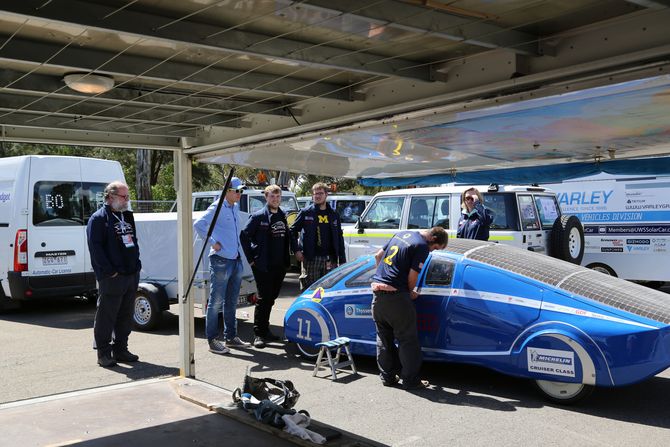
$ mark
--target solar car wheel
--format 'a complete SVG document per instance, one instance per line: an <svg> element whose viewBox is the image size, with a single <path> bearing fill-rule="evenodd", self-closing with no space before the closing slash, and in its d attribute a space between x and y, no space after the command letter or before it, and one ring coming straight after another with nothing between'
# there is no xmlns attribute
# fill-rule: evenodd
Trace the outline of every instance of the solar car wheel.
<svg viewBox="0 0 670 447"><path fill-rule="evenodd" d="M318 355L319 349L318 347L306 344L296 343L298 354L301 357L308 360L315 360Z"/></svg>
<svg viewBox="0 0 670 447"><path fill-rule="evenodd" d="M536 386L546 399L554 403L565 405L570 405L575 404L589 396L595 387L581 383L571 383L540 380L535 381Z"/></svg>

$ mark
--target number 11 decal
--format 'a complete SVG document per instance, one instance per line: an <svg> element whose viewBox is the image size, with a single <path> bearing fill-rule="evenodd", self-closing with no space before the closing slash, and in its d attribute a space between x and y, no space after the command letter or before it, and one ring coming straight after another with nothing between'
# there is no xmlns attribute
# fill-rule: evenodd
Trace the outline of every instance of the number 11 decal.
<svg viewBox="0 0 670 447"><path fill-rule="evenodd" d="M304 321L306 329L306 332L307 333L303 334L303 319L301 318L297 318L298 324L298 330L296 336L297 338L306 340L307 341L311 341L312 339L310 335L311 326L311 322L310 320L306 320Z"/></svg>

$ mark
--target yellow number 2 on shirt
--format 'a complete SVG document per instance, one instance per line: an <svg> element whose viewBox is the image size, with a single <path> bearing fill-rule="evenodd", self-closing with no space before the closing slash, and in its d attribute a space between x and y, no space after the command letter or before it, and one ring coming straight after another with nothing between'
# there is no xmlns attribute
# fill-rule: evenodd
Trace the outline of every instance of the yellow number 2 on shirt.
<svg viewBox="0 0 670 447"><path fill-rule="evenodd" d="M389 264L387 265L392 265L392 259L397 253L399 248L397 247L399 246L394 245L389 248L390 254L386 257L384 259L384 263Z"/></svg>

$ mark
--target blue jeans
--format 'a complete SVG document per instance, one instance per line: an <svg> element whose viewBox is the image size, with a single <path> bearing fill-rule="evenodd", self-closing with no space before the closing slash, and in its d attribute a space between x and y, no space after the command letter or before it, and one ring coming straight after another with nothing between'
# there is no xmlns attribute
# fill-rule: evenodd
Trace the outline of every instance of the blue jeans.
<svg viewBox="0 0 670 447"><path fill-rule="evenodd" d="M218 317L223 308L224 331L224 335L226 339L231 339L237 336L236 319L236 307L238 300L243 270L241 259L233 260L214 255L209 257L210 267L210 273L211 289L206 311L206 334L208 341L217 337L219 332Z"/></svg>

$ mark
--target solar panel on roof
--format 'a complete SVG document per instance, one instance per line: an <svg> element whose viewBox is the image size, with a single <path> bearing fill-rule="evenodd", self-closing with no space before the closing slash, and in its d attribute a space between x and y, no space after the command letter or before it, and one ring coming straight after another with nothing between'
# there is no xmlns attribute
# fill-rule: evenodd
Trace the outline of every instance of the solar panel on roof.
<svg viewBox="0 0 670 447"><path fill-rule="evenodd" d="M647 287L598 272L541 254L523 250L501 244L463 239L449 240L447 250L462 255L469 259L525 276L558 288L572 294L579 295L610 306L647 318L670 325L670 295Z"/></svg>

